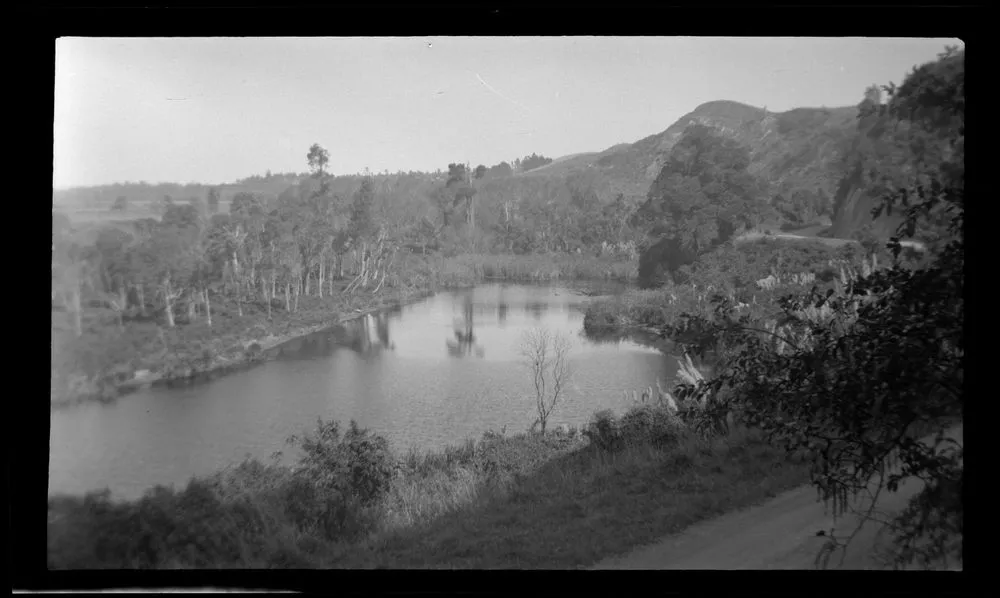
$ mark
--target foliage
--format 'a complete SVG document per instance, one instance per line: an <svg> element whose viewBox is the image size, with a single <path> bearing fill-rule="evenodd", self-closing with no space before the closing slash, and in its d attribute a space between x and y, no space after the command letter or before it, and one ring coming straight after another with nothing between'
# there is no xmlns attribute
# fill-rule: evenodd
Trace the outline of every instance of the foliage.
<svg viewBox="0 0 1000 598"><path fill-rule="evenodd" d="M963 416L964 271L964 54L950 50L937 62L915 69L899 89L886 88L890 102L877 107L870 92L862 119L900 120L906 133L888 155L909 151L909 169L892 169L872 177L883 189L883 203L872 215L903 205L907 212L897 234L911 236L923 222L947 219L950 239L929 264L909 269L897 261L889 267L852 275L845 285L821 293L818 289L781 299L782 318L768 322L734 314L727 299L719 298L714 319L693 317L673 329L681 329L697 321L728 349L722 374L700 385L699 392L716 394L728 389L726 399L715 402L720 412L737 410L748 424L760 427L790 450L804 450L813 457L813 481L824 499L832 502L835 516L849 508L849 498L865 491L873 477L892 492L905 477L917 476L928 483L911 505L894 523L901 565L927 552L916 548L922 538L931 538L932 551L941 552L961 529L962 446L944 436L944 429ZM932 430L937 436L927 445L919 437ZM890 244L897 257L901 249L895 238Z"/></svg>
<svg viewBox="0 0 1000 598"><path fill-rule="evenodd" d="M537 154L533 153L529 156L525 156L524 158L515 159L513 168L517 172L527 172L548 164L554 160Z"/></svg>
<svg viewBox="0 0 1000 598"><path fill-rule="evenodd" d="M632 407L619 417L609 410L603 410L595 413L588 425L583 429L583 433L592 445L604 451L615 452L631 447L650 445L656 447L674 447L685 432L685 426L672 410L665 405L642 404Z"/></svg>
<svg viewBox="0 0 1000 598"><path fill-rule="evenodd" d="M650 188L648 199L636 214L656 243L647 249L639 276L648 284L653 284L662 269L673 275L681 266L692 261L694 257L726 241L742 228L755 227L769 214L765 183L747 171L750 161L749 151L743 146L703 125L695 124L686 129L683 136L672 149L662 169Z"/></svg>
<svg viewBox="0 0 1000 598"><path fill-rule="evenodd" d="M247 537L249 531L264 525L258 512L245 504L227 504L222 502L204 481L193 481L181 492L161 486L152 489L136 502L113 502L108 491L91 493L81 498L55 498L49 509L55 508L63 520L49 525L49 567L59 569L119 568L143 569L179 565L190 567L233 567L242 565L257 538Z"/></svg>
<svg viewBox="0 0 1000 598"><path fill-rule="evenodd" d="M347 430L342 435L337 421L324 422L319 418L315 431L302 437L291 436L287 441L291 444L297 444L304 454L295 473L309 481L319 490L338 498L351 497L366 505L378 500L386 490L394 474L387 440L360 427L352 420Z"/></svg>

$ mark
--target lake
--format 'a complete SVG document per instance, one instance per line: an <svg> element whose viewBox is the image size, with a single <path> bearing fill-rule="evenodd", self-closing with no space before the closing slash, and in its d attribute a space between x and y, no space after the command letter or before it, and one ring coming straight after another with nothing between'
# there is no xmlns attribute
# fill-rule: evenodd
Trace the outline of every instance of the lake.
<svg viewBox="0 0 1000 598"><path fill-rule="evenodd" d="M590 339L583 331L584 310L590 298L584 291L563 286L490 284L463 291L443 292L411 305L360 318L289 342L271 350L273 359L251 368L187 387L152 387L124 396L112 404L87 403L51 412L49 495L109 488L116 497L134 498L155 484L183 485L193 476L205 475L250 455L264 460L281 449L290 462L294 452L283 443L289 435L312 431L318 418L357 422L387 437L395 449L436 449L506 427L508 433L525 431L536 418L532 379L518 352L523 333L539 326L569 337L571 379L548 424L584 425L598 409L624 410L629 404L622 392L672 381L678 366L675 358L658 349L656 339L631 337L613 340Z"/></svg>

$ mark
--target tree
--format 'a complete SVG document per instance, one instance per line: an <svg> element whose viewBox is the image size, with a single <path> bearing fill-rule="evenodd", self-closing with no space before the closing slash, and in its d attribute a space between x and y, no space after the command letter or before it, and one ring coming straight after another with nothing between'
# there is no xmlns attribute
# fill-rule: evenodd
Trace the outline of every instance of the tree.
<svg viewBox="0 0 1000 598"><path fill-rule="evenodd" d="M519 171L526 172L543 166L552 162L554 160L537 154L533 153L529 156L525 156L519 163L520 168Z"/></svg>
<svg viewBox="0 0 1000 598"><path fill-rule="evenodd" d="M490 168L488 172L491 177L502 177L511 176L514 171L510 163L503 161L498 164Z"/></svg>
<svg viewBox="0 0 1000 598"><path fill-rule="evenodd" d="M112 211L118 211L123 212L127 211L128 207L128 200L126 196L118 196L112 206Z"/></svg>
<svg viewBox="0 0 1000 598"><path fill-rule="evenodd" d="M520 349L523 364L531 373L535 391L535 408L538 416L531 428L539 427L544 435L549 418L563 393L570 376L568 357L570 346L569 340L564 335L543 329L533 329L524 333Z"/></svg>
<svg viewBox="0 0 1000 598"><path fill-rule="evenodd" d="M154 204L154 211L161 215L165 214L170 208L174 206L174 201L171 195L165 194L159 201Z"/></svg>
<svg viewBox="0 0 1000 598"><path fill-rule="evenodd" d="M964 415L964 53L949 48L938 60L915 69L899 88L885 87L889 100L881 105L871 101L859 118L870 123L877 120L901 134L893 138L891 151L909 155L908 169L896 170L890 162L869 175L884 191L872 217L903 208L903 220L889 244L895 259L891 265L847 274L838 289L785 296L779 303L780 318L763 321L734 313L726 299L719 299L715 318L691 316L666 331L672 336L697 327L725 349L717 378L698 386L688 384L680 393L712 396L714 407L706 412L706 421L718 421L722 415L734 414L813 461L812 480L823 499L832 503L835 518L852 508L850 498L865 492L895 492L902 481L913 476L926 483L904 511L887 523L895 538L894 564L901 566L918 560L925 566L953 557L962 558L964 448L948 432ZM929 263L909 267L899 261L901 238L912 237L922 225L945 219L949 238ZM832 538L828 548L846 548L849 539Z"/></svg>
<svg viewBox="0 0 1000 598"><path fill-rule="evenodd" d="M326 174L325 169L329 161L329 152L323 148L318 144L313 144L310 148L307 157L308 164L313 177L320 178Z"/></svg>
<svg viewBox="0 0 1000 598"><path fill-rule="evenodd" d="M218 188L213 187L208 190L207 205L210 214L216 214L219 212L220 204L220 192Z"/></svg>
<svg viewBox="0 0 1000 598"><path fill-rule="evenodd" d="M174 309L175 300L182 296L196 264L197 258L193 246L195 239L191 231L172 226L166 226L156 230L144 244L142 250L144 263L163 302L164 313L168 327L175 327Z"/></svg>
<svg viewBox="0 0 1000 598"><path fill-rule="evenodd" d="M676 240L684 250L700 254L728 240L741 228L759 225L761 220L770 215L765 183L747 171L751 159L748 149L702 125L692 125L686 129L680 141L675 145L661 171L650 187L647 200L639 209L636 219L658 243L664 239Z"/></svg>
<svg viewBox="0 0 1000 598"><path fill-rule="evenodd" d="M52 289L53 299L58 298L68 311L72 319L72 325L75 336L79 337L83 334L82 323L82 293L89 280L89 265L84 258L84 248L71 238L55 237L53 243L52 268Z"/></svg>

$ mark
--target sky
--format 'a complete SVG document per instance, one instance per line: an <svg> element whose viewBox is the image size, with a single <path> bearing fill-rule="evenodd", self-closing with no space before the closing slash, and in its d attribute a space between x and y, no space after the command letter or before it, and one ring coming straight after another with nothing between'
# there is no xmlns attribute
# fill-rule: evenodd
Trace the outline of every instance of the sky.
<svg viewBox="0 0 1000 598"><path fill-rule="evenodd" d="M269 171L306 172L308 147L317 142L329 151L332 174L444 169L452 162L491 165L535 152L552 158L603 149L658 133L705 101L733 100L779 112L798 107L857 105L868 85L898 82L915 66L933 60L948 44L961 45L960 40L912 38L479 37L333 38L215 38L59 38L56 43L53 186L62 188L132 181L220 184Z"/></svg>

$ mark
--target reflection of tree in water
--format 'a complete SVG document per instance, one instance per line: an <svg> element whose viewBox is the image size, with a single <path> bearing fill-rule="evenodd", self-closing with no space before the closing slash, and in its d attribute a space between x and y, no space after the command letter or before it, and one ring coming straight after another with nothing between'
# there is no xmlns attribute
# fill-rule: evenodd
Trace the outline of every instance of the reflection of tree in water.
<svg viewBox="0 0 1000 598"><path fill-rule="evenodd" d="M390 343L388 328L389 315L385 313L378 313L365 315L359 322L357 339L352 348L365 355L377 353L387 349L392 350L394 346Z"/></svg>
<svg viewBox="0 0 1000 598"><path fill-rule="evenodd" d="M542 316L548 308L548 304L541 302L527 302L524 307L525 313L533 316L536 320L540 320Z"/></svg>
<svg viewBox="0 0 1000 598"><path fill-rule="evenodd" d="M280 359L298 359L332 355L338 347L345 347L363 355L377 354L384 350L394 350L395 346L391 341L389 333L389 319L393 312L383 312L364 316L303 337L292 339L276 348L276 356Z"/></svg>
<svg viewBox="0 0 1000 598"><path fill-rule="evenodd" d="M384 350L393 350L396 346L390 341L389 328L390 313L383 313L368 314L337 327L331 338L337 345L349 348L354 351L363 355L370 355L377 354Z"/></svg>
<svg viewBox="0 0 1000 598"><path fill-rule="evenodd" d="M484 348L475 344L475 338L473 325L474 317L474 305L471 295L466 295L463 301L463 317L454 319L454 339L446 339L446 344L450 357L464 357L473 353L481 359L484 355Z"/></svg>

